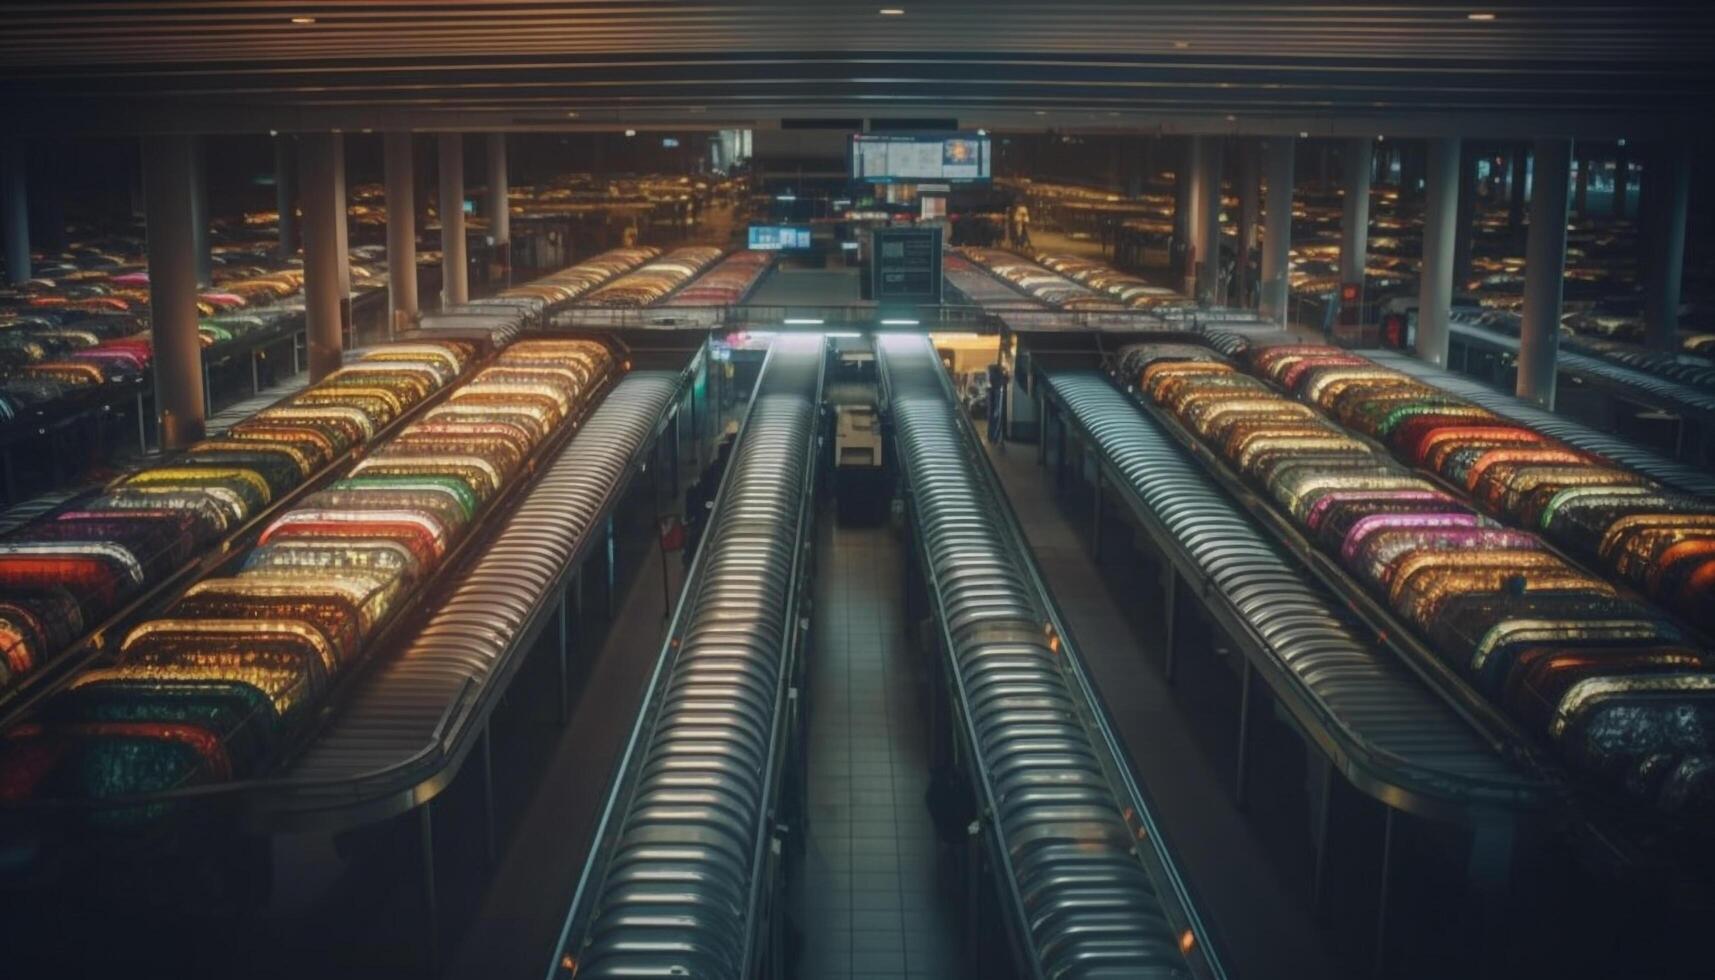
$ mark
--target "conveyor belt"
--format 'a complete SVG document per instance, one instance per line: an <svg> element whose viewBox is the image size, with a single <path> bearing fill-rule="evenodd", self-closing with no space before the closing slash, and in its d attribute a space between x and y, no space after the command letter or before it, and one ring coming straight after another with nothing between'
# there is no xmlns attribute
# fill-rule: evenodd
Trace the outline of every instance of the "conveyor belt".
<svg viewBox="0 0 1715 980"><path fill-rule="evenodd" d="M1653 452L1501 393L1488 386L1404 354L1388 351L1364 351L1364 356L1387 368L1397 370L1439 387L1581 450L1598 454L1672 488L1698 495L1715 496L1715 477L1700 469L1671 461Z"/></svg>
<svg viewBox="0 0 1715 980"><path fill-rule="evenodd" d="M770 896L779 841L770 844L788 734L787 690L800 665L799 582L807 574L824 342L818 334L779 337L770 352L609 802L549 976L583 977L692 976L703 978L752 977L769 947Z"/></svg>
<svg viewBox="0 0 1715 980"><path fill-rule="evenodd" d="M255 787L270 824L339 814L364 819L401 812L435 795L457 772L514 672L559 608L583 555L597 544L609 513L642 463L685 382L684 371L633 371L617 384L542 476L422 629L395 655L363 679L332 721L289 770Z"/></svg>
<svg viewBox="0 0 1715 980"><path fill-rule="evenodd" d="M933 350L922 336L886 335L877 338L889 412L928 581L943 630L965 740L977 766L980 801L989 829L1015 944L1030 975L1138 977L1223 976L1218 957L1140 791L1131 780L1068 636L1060 627L1027 550L985 463L981 463Z"/></svg>
<svg viewBox="0 0 1715 980"><path fill-rule="evenodd" d="M1545 788L1507 762L1476 731L1391 657L1354 635L1343 615L1176 444L1101 374L1092 370L1043 371L1047 394L1096 448L1112 474L1112 482L1184 575L1250 656L1304 731L1316 741L1355 786L1393 806L1448 818L1478 819L1486 811L1530 804Z"/></svg>
<svg viewBox="0 0 1715 980"><path fill-rule="evenodd" d="M1558 370L1604 386L1611 390L1638 401L1681 414L1691 415L1706 423L1715 421L1715 395L1691 386L1663 378L1597 357L1562 350L1557 353ZM1452 333L1464 340L1485 343L1502 350L1516 353L1520 344L1517 339L1481 326L1458 322L1449 325Z"/></svg>

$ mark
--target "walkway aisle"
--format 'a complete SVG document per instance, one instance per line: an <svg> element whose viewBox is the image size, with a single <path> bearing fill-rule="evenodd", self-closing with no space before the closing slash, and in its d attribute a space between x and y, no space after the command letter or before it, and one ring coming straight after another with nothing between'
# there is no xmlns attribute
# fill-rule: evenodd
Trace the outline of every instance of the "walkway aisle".
<svg viewBox="0 0 1715 980"><path fill-rule="evenodd" d="M1091 560L1086 541L1049 494L1044 471L1037 466L1035 444L1013 444L1006 454L990 453L1009 500L1023 526L1040 568L1064 615L1143 785L1153 801L1164 831L1223 943L1228 975L1237 978L1331 978L1339 975L1327 960L1305 899L1281 880L1257 834L1222 783L1223 767L1212 760L1193 733L1193 720L1162 679L1159 652L1144 653L1146 641L1131 629L1102 571Z"/></svg>
<svg viewBox="0 0 1715 980"><path fill-rule="evenodd" d="M902 602L905 555L891 527L839 528L827 508L819 518L812 654L809 663L809 827L803 868L790 902L804 940L801 959L789 973L809 980L904 976L956 980L960 975L956 916L937 888L935 840L925 797L929 776L928 736L919 667L906 641Z"/></svg>
<svg viewBox="0 0 1715 980"><path fill-rule="evenodd" d="M592 841L613 773L630 733L664 637L667 612L662 596L660 552L650 548L621 598L618 614L593 656L585 652L573 668L581 677L569 721L551 744L539 744L535 758L515 760L532 766L547 761L488 886L477 915L444 975L450 980L538 980L545 975ZM677 552L667 555L675 602L683 585ZM558 724L544 717L538 733L551 738ZM589 595L597 602L598 589L591 583Z"/></svg>

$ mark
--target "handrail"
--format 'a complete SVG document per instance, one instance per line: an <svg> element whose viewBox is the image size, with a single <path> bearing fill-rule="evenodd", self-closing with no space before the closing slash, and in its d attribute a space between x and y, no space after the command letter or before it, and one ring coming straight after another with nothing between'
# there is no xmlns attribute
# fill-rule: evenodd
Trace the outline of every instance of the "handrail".
<svg viewBox="0 0 1715 980"><path fill-rule="evenodd" d="M960 447L984 503L991 504L1010 566L1023 570L1029 587L1025 598L1045 620L1051 642L1059 646L1055 662L1075 708L1077 720L1100 767L1111 798L1112 818L1128 831L1134 843L1130 850L1155 890L1154 898L1179 936L1179 954L1192 971L1205 977L1225 977L1214 941L1197 911L1189 888L1164 847L1163 836L1145 794L1129 774L1129 763L1105 716L1106 709L1085 672L1070 633L1051 596L990 463L983 458L970 423L957 410L948 376L931 353L925 355L935 362L932 368ZM1033 976L1044 976L1045 951L1036 944L1035 921L1017 884L1018 876L1000 812L1004 797L996 788L985 765L976 765L970 773L982 798L984 817L997 831L990 836L991 852L1002 873L1003 902L1012 910L1007 929ZM959 649L944 613L935 616L946 655L946 674L955 694L960 731L974 759L982 759L984 740L971 713L972 696L956 663ZM924 574L933 596L945 596L939 572L920 534L916 542ZM897 395L890 356L880 357L883 388L891 416ZM1148 849L1140 849L1136 842L1148 839Z"/></svg>
<svg viewBox="0 0 1715 980"><path fill-rule="evenodd" d="M589 854L562 927L547 975L553 979L569 966L574 970L585 947L595 939L590 935L617 848L626 830L625 820L643 778L642 761L651 744L668 694L666 688L676 673L695 604L700 600L708 577L709 547L699 547L689 568L634 723L608 789ZM806 475L798 497L799 510L783 612L783 648L771 703L773 710L746 898L745 929L740 954L741 976L751 975L763 922L759 912L767 884L760 873L773 831L771 821L781 759L787 745L782 730L787 720L785 708L801 636L797 609L815 493L816 447L821 432L816 420L826 363L818 357L807 444L802 449ZM752 433L752 422L782 348L771 344L748 402L734 454L735 465ZM713 542L732 495L736 465L728 468L716 493L703 542Z"/></svg>

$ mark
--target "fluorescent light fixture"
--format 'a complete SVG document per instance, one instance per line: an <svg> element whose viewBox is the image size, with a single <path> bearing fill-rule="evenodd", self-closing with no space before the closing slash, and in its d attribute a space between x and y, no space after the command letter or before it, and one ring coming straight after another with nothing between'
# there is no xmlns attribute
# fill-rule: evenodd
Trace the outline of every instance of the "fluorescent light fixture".
<svg viewBox="0 0 1715 980"><path fill-rule="evenodd" d="M1177 40L1172 42L1174 49L1188 49L1191 45L1189 41Z"/></svg>
<svg viewBox="0 0 1715 980"><path fill-rule="evenodd" d="M1301 131L1297 134L1299 138L1309 138L1310 134L1306 131Z"/></svg>
<svg viewBox="0 0 1715 980"><path fill-rule="evenodd" d="M309 16L297 16L290 18L290 23L297 25L308 25L316 23L316 18Z"/></svg>
<svg viewBox="0 0 1715 980"><path fill-rule="evenodd" d="M1048 113L1044 110L1036 110L1034 114L1038 116L1044 116Z"/></svg>
<svg viewBox="0 0 1715 980"><path fill-rule="evenodd" d="M881 325L892 326L916 326L920 325L920 321L916 319L892 318L885 318L880 321Z"/></svg>
<svg viewBox="0 0 1715 980"><path fill-rule="evenodd" d="M903 16L906 12L903 8L891 7L879 9L878 14L884 16Z"/></svg>
<svg viewBox="0 0 1715 980"><path fill-rule="evenodd" d="M862 334L855 332L827 332L823 335L828 338L843 339L853 339L860 338Z"/></svg>
<svg viewBox="0 0 1715 980"><path fill-rule="evenodd" d="M1467 19L1473 21L1494 21L1496 18L1496 14L1492 12L1472 12L1467 14Z"/></svg>
<svg viewBox="0 0 1715 980"><path fill-rule="evenodd" d="M565 114L567 118L577 118L579 115L578 111L574 110L568 110Z"/></svg>
<svg viewBox="0 0 1715 980"><path fill-rule="evenodd" d="M634 137L637 135L637 131L634 129L628 129L623 132L626 137Z"/></svg>
<svg viewBox="0 0 1715 980"><path fill-rule="evenodd" d="M797 199L795 194L780 194L776 196L776 200L780 202L795 202Z"/></svg>
<svg viewBox="0 0 1715 980"><path fill-rule="evenodd" d="M819 318L786 318L782 322L787 325L814 326L819 326L824 324L824 320Z"/></svg>

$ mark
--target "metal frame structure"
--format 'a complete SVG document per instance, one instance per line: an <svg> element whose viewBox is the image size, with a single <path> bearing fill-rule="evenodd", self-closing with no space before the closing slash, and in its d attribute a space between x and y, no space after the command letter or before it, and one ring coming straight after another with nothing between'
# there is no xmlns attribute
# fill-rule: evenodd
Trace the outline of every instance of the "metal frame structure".
<svg viewBox="0 0 1715 980"><path fill-rule="evenodd" d="M775 898L789 806L781 796L801 722L798 697L809 621L799 611L808 594L824 366L823 339L783 337L771 345L736 445L600 819L548 976L610 976L674 972L711 977L785 976Z"/></svg>
<svg viewBox="0 0 1715 980"><path fill-rule="evenodd" d="M1189 592L1243 655L1233 792L1241 807L1246 801L1256 682L1259 678L1323 761L1324 773L1313 807L1311 901L1318 911L1329 901L1332 790L1334 773L1359 792L1384 805L1374 932L1378 965L1386 948L1395 811L1467 828L1472 841L1466 880L1480 892L1507 889L1519 827L1567 793L1558 770L1486 703L1449 702L1419 683L1418 655L1432 660L1411 635L1402 628L1381 628L1372 640L1359 634L1334 604L1305 582L1304 567L1370 624L1392 622L1381 609L1283 521L1277 519L1196 442L1092 369L1057 369L1038 364L1036 384L1046 433L1038 461L1047 463L1047 438L1059 438L1052 480L1064 484L1068 443L1082 442L1092 450L1095 514L1090 547L1099 554L1105 495L1116 494L1163 561L1166 631L1164 673L1172 683L1179 644L1176 617L1182 592ZM1289 562L1257 526L1266 524L1298 562ZM1382 645L1404 657L1383 656Z"/></svg>
<svg viewBox="0 0 1715 980"><path fill-rule="evenodd" d="M1225 976L1217 948L1129 763L994 474L980 452L968 422L956 409L950 382L926 338L878 337L884 399L912 518L914 551L932 596L948 690L953 692L954 728L979 801L979 830L1008 915L1007 931L1023 975L1044 977L1097 968L1139 976ZM1058 789L1045 793L1045 778Z"/></svg>

